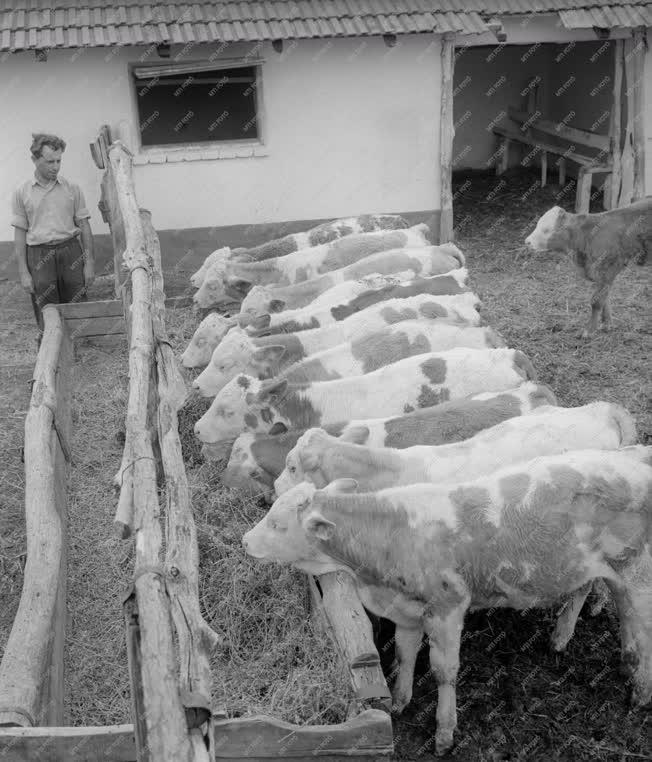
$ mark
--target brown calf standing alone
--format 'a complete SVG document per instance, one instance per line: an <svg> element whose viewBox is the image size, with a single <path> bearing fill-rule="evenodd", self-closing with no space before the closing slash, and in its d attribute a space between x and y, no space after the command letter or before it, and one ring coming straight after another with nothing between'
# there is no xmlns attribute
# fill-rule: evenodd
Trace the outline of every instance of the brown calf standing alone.
<svg viewBox="0 0 652 762"><path fill-rule="evenodd" d="M648 197L628 206L597 214L576 214L570 213L557 206L550 209L538 221L535 229L526 239L525 244L534 251L559 251L572 254L574 262L584 276L596 285L591 300L591 315L588 325L582 333L584 339L596 330L600 319L606 331L612 326L611 310L608 302L610 288L618 274L634 256L638 265L642 265L652 244L652 197Z"/></svg>

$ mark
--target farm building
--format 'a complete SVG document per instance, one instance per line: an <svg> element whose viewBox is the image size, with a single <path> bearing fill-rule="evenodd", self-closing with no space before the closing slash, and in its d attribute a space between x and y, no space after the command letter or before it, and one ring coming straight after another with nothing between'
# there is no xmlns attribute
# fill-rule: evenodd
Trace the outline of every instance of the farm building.
<svg viewBox="0 0 652 762"><path fill-rule="evenodd" d="M9 0L0 16L3 118L3 150L0 198L7 209L13 189L33 172L28 152L31 131L59 132L68 143L62 174L82 184L101 258L111 250L97 208L97 182L87 149L101 123L109 125L134 155L135 179L161 233L164 256L187 261L189 270L215 244L255 243L317 220L377 211L397 212L431 224L435 238L449 239L452 226L452 171L542 165L542 182L559 179L586 209L592 184L597 198L607 177L604 204L623 203L652 189L652 151L643 150L652 137L652 58L644 42L646 26L652 25L652 5L643 2L580 0L503 0L367 2L363 0L312 2L158 4L133 0L121 3L62 0L53 6L38 0ZM7 212L0 236L6 254L13 236Z"/></svg>

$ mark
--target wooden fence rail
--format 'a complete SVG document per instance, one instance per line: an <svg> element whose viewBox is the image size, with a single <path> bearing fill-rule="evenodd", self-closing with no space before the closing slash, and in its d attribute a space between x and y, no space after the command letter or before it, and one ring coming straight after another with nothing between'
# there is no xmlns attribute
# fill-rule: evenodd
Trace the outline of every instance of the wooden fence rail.
<svg viewBox="0 0 652 762"><path fill-rule="evenodd" d="M26 419L24 456L26 473L25 500L27 555L21 599L0 667L0 725L34 726L63 724L63 657L66 614L66 492L69 471L71 422L70 377L72 346L63 319L54 305L43 308L44 332L34 371L31 399Z"/></svg>

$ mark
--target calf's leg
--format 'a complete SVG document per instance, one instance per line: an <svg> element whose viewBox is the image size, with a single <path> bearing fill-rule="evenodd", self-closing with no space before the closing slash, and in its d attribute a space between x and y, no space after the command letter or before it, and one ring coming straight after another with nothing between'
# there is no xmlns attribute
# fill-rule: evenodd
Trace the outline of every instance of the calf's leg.
<svg viewBox="0 0 652 762"><path fill-rule="evenodd" d="M588 582L576 591L566 602L563 609L559 612L555 628L551 636L551 643L553 650L558 652L564 650L574 633L575 627L580 613L587 596L590 591L592 582Z"/></svg>
<svg viewBox="0 0 652 762"><path fill-rule="evenodd" d="M632 680L632 692L631 701L634 706L642 706L652 701L652 559L641 557L624 573L627 578L624 585L608 583L616 603L619 619L623 662Z"/></svg>
<svg viewBox="0 0 652 762"><path fill-rule="evenodd" d="M464 616L468 605L467 602L450 610L444 615L433 614L424 619L424 625L428 636L430 649L430 665L438 686L438 700L436 716L437 727L435 735L435 749L438 756L445 753L453 746L453 736L457 724L456 711L456 681L459 670L459 657Z"/></svg>
<svg viewBox="0 0 652 762"><path fill-rule="evenodd" d="M398 673L392 691L392 711L399 714L410 703L412 696L415 664L423 635L423 630L419 628L415 630L401 627L397 624L395 634L395 643L396 657L398 664Z"/></svg>
<svg viewBox="0 0 652 762"><path fill-rule="evenodd" d="M604 305L608 296L609 285L601 284L594 290L591 300L591 316L586 327L582 332L581 337L586 339L597 330L599 322L603 312Z"/></svg>

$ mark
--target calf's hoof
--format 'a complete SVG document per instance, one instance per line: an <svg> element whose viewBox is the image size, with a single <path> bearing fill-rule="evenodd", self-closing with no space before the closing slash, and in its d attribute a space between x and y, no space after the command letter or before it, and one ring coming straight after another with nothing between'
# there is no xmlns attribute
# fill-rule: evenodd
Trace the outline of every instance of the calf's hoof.
<svg viewBox="0 0 652 762"><path fill-rule="evenodd" d="M437 756L443 756L453 747L453 730L444 729L440 730L438 729L435 735L435 752Z"/></svg>
<svg viewBox="0 0 652 762"><path fill-rule="evenodd" d="M412 697L411 692L404 691L400 689L395 689L392 693L392 705L391 710L393 715L400 715L410 702Z"/></svg>
<svg viewBox="0 0 652 762"><path fill-rule="evenodd" d="M569 642L572 637L573 633L561 632L555 630L550 637L550 645L553 651L559 653L565 651L566 648Z"/></svg>

